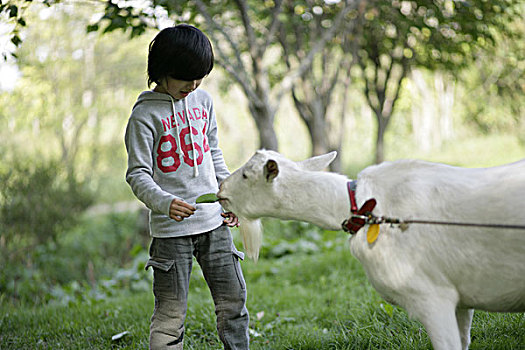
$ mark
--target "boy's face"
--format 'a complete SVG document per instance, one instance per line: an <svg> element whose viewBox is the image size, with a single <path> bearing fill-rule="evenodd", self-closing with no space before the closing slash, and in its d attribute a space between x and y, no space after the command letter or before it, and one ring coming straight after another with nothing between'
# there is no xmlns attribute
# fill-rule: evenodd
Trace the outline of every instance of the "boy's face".
<svg viewBox="0 0 525 350"><path fill-rule="evenodd" d="M157 91L167 93L171 95L175 99L179 100L184 98L192 92L199 87L203 79L188 81L180 80L169 77L166 77L163 84L157 87L158 88L160 87L162 89L156 89Z"/></svg>

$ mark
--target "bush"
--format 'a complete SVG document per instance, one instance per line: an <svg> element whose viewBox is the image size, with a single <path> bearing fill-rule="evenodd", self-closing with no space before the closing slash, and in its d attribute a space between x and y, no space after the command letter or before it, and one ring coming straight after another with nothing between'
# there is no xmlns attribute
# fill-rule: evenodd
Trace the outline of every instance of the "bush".
<svg viewBox="0 0 525 350"><path fill-rule="evenodd" d="M30 162L23 162L18 161L8 170L0 171L0 211L0 225L3 233L11 236L19 235L27 237L24 241L39 244L50 240L55 241L58 234L74 225L77 221L80 214L93 203L94 196L87 190L85 185L77 181L72 175L68 175L64 169L59 167L57 162L42 163L35 165Z"/></svg>
<svg viewBox="0 0 525 350"><path fill-rule="evenodd" d="M85 184L81 183L59 166L57 162L33 162L21 157L24 162L20 160L13 162L10 167L0 169L0 233L0 266L10 266L0 274L0 292L14 299L30 300L51 283L57 282L47 272L46 267L50 258L57 249L60 234L73 227L78 221L83 211L93 202L94 196L87 190Z"/></svg>
<svg viewBox="0 0 525 350"><path fill-rule="evenodd" d="M139 233L141 216L138 212L111 213L93 217L84 214L77 225L59 235L59 245L51 241L32 248L25 260L10 261L7 269L0 270L0 292L8 303L31 305L55 301L66 303L77 300L90 301L104 298L118 290L142 290L150 288L149 274L143 270L148 257L145 239Z"/></svg>

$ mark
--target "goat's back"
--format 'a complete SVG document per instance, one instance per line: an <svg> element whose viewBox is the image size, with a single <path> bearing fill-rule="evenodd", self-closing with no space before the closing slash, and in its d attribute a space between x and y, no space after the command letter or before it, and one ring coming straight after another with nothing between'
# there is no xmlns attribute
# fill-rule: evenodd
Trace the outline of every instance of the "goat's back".
<svg viewBox="0 0 525 350"><path fill-rule="evenodd" d="M379 240L373 246L367 243L363 232L352 240L352 250L355 256L362 261L372 282L378 290L405 283L411 280L420 280L423 286L455 286L462 305L493 311L516 311L525 310L525 230L434 225L411 224L406 231L382 225ZM360 204L369 198L376 198L378 205L373 213L395 218L429 220L463 223L525 225L525 160L498 167L471 169L419 161L406 161L386 162L363 170L358 177L357 197ZM382 271L382 265L375 264L379 261L389 261L389 266Z"/></svg>
<svg viewBox="0 0 525 350"><path fill-rule="evenodd" d="M376 166L368 167L360 173L358 179L365 189L361 194L365 197L375 197L378 202L378 208L382 207L381 202L389 203L388 207L382 208L384 215L401 215L405 218L414 216L420 211L430 219L429 215L436 219L454 218L458 217L479 221L484 219L488 220L509 221L513 223L525 223L525 184L525 159L519 162L491 168L464 168L415 160L405 160L393 162L386 162Z"/></svg>

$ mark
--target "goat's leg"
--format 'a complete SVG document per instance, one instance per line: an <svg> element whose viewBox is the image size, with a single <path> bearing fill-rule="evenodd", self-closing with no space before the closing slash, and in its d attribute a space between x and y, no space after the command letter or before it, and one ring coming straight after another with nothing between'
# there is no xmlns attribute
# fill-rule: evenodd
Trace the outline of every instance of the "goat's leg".
<svg viewBox="0 0 525 350"><path fill-rule="evenodd" d="M414 305L406 310L418 319L424 326L431 340L434 350L461 350L461 342L456 315L456 305L449 300L433 300L429 302L427 298L427 303L420 303L415 308Z"/></svg>
<svg viewBox="0 0 525 350"><path fill-rule="evenodd" d="M470 342L470 331L474 310L472 309L456 309L456 316L459 330L461 339L462 347L463 350L468 350Z"/></svg>

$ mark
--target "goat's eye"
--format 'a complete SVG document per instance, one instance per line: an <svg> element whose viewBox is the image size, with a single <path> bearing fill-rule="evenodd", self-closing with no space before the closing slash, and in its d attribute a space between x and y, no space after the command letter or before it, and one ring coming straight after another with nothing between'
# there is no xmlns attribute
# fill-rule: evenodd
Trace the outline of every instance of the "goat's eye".
<svg viewBox="0 0 525 350"><path fill-rule="evenodd" d="M242 175L243 179L247 179L248 178L246 174L244 172Z"/></svg>

